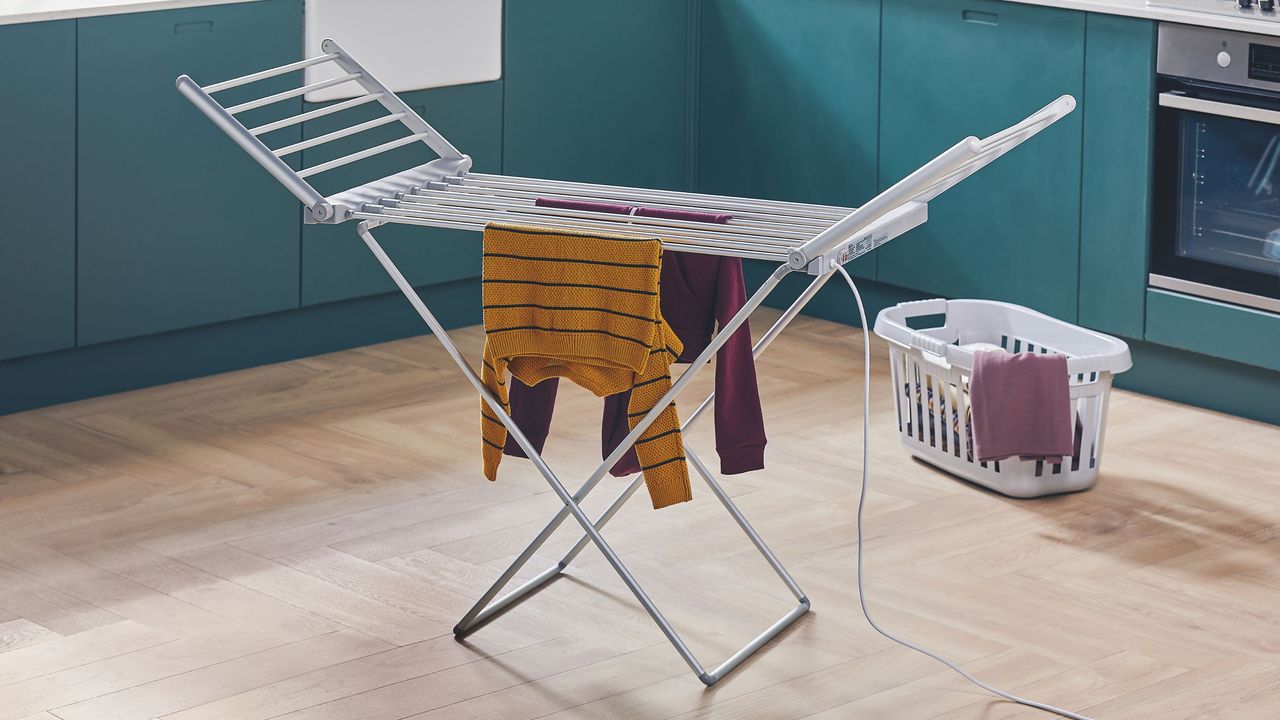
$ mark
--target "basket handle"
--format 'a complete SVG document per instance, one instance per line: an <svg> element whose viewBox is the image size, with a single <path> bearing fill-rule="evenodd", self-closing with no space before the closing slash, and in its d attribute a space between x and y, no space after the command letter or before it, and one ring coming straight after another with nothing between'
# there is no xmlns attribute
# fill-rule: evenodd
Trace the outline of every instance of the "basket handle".
<svg viewBox="0 0 1280 720"><path fill-rule="evenodd" d="M940 298L929 299L900 303L894 308L901 311L899 315L904 318L938 314L946 314L948 306L948 300Z"/></svg>
<svg viewBox="0 0 1280 720"><path fill-rule="evenodd" d="M905 322L909 318L933 315L947 315L949 310L949 300L939 298L904 302L881 311L875 323L875 334L902 346L923 350L925 360L948 368L956 367L965 370L973 370L974 352L958 346L947 340L941 339L911 328Z"/></svg>
<svg viewBox="0 0 1280 720"><path fill-rule="evenodd" d="M911 345L928 353L943 358L947 358L948 352L948 348L952 346L944 341L921 334L916 332L911 339Z"/></svg>
<svg viewBox="0 0 1280 720"><path fill-rule="evenodd" d="M915 347L945 358L949 343L929 336L912 329L905 323L908 318L932 315L946 315L948 310L948 301L944 299L928 299L917 301L905 302L882 310L878 315L875 322L874 331L877 335L903 347Z"/></svg>

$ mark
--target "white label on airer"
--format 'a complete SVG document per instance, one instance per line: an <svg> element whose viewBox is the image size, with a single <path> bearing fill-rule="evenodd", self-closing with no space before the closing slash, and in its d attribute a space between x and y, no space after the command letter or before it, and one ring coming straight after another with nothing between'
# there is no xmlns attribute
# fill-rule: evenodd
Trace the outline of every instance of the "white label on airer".
<svg viewBox="0 0 1280 720"><path fill-rule="evenodd" d="M889 235L885 233L878 236L869 234L847 244L842 248L837 258L837 262L842 265L847 263L851 260L879 247L889 240Z"/></svg>

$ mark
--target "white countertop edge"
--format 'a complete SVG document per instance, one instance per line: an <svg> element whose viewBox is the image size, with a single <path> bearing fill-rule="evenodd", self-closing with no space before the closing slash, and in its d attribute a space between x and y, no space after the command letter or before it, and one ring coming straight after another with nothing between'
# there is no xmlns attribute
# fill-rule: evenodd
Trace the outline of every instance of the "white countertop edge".
<svg viewBox="0 0 1280 720"><path fill-rule="evenodd" d="M4 0L0 5L0 25L24 23L149 11L198 7L258 1L254 0ZM1183 10L1148 7L1145 0L1005 0L1031 5L1125 16L1276 36L1280 36L1280 21L1264 21Z"/></svg>
<svg viewBox="0 0 1280 720"><path fill-rule="evenodd" d="M1280 20L1275 21L1240 18L1217 14L1148 6L1145 0L1005 0L1023 4L1125 16L1266 35L1280 36Z"/></svg>
<svg viewBox="0 0 1280 720"><path fill-rule="evenodd" d="M258 1L256 0L6 0L0 3L0 25L17 24L161 10L201 7Z"/></svg>

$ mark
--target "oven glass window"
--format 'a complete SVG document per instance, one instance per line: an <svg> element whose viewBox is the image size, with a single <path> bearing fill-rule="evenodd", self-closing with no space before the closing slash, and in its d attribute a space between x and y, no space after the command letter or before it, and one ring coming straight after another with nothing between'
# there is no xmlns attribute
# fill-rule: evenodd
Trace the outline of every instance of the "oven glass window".
<svg viewBox="0 0 1280 720"><path fill-rule="evenodd" d="M1280 276L1280 126L1189 112L1181 113L1181 184L1176 252L1179 256L1220 265Z"/></svg>

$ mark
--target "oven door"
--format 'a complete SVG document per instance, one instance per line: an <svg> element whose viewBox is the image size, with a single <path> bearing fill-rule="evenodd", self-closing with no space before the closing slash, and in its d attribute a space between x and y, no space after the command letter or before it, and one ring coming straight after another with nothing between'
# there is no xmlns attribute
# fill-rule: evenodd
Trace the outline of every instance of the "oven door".
<svg viewBox="0 0 1280 720"><path fill-rule="evenodd" d="M1157 119L1155 195L1151 257L1151 285L1280 312L1280 95L1163 79Z"/></svg>

